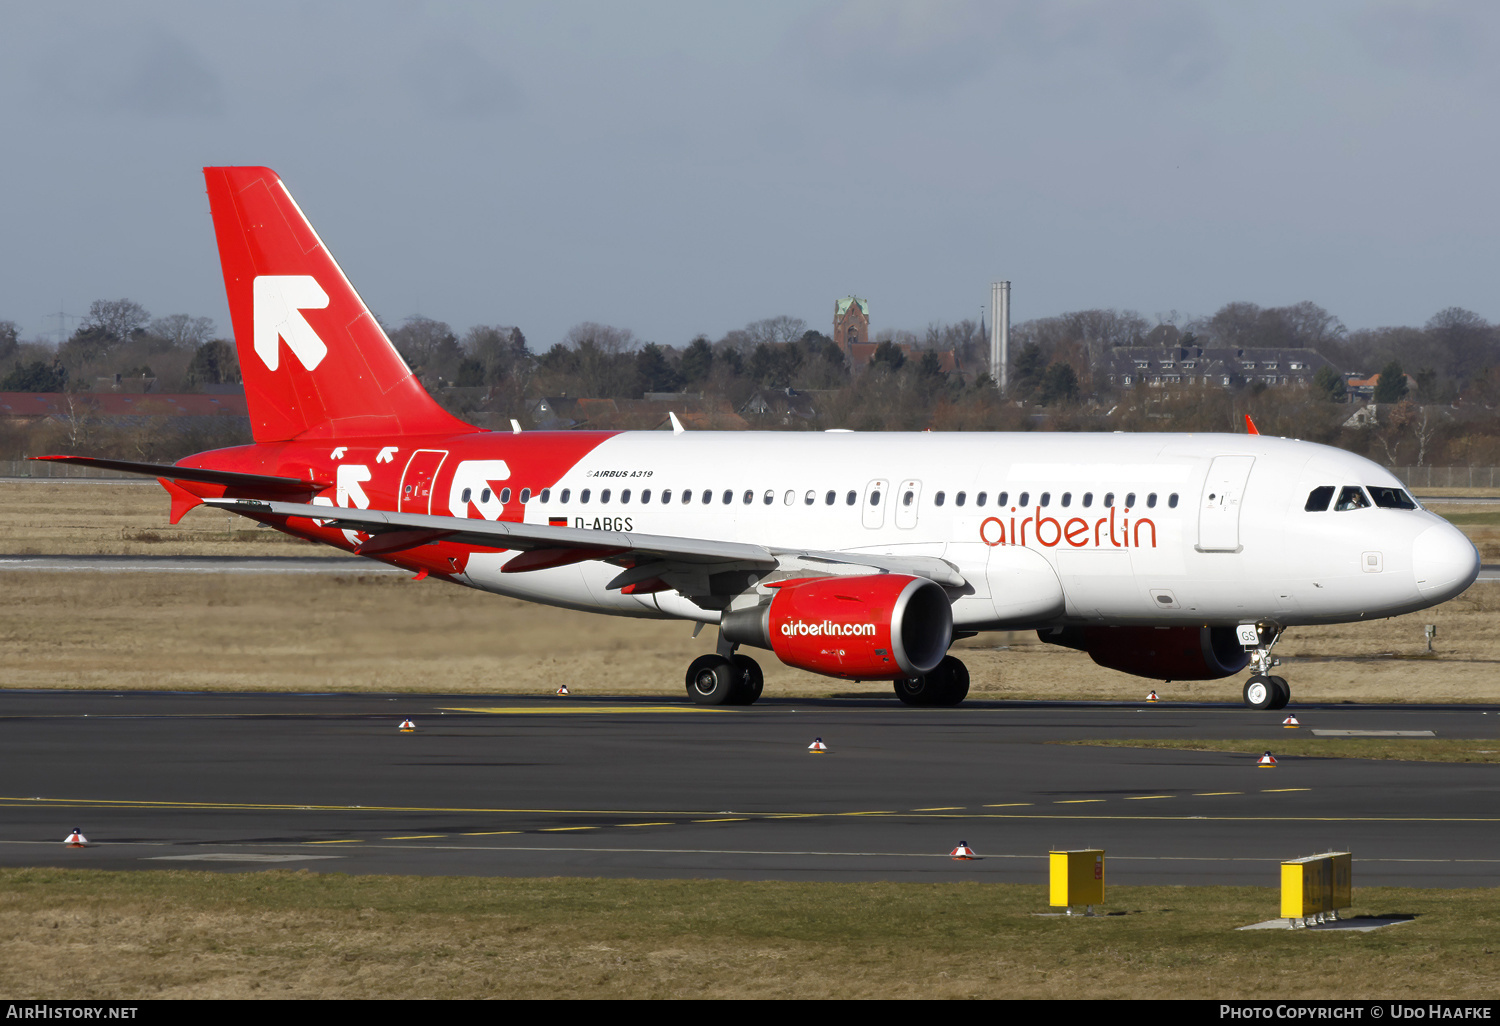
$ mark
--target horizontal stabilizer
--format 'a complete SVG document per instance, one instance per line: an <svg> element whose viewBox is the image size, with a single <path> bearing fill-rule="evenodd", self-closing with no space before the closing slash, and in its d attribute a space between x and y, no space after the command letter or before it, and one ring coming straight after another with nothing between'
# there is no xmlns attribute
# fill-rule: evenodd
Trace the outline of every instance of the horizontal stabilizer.
<svg viewBox="0 0 1500 1026"><path fill-rule="evenodd" d="M222 485L231 488L286 495L306 494L332 487L330 482L266 475L250 474L164 464L156 464L77 456L48 455L27 458L35 460L65 463L175 480L183 480Z"/></svg>

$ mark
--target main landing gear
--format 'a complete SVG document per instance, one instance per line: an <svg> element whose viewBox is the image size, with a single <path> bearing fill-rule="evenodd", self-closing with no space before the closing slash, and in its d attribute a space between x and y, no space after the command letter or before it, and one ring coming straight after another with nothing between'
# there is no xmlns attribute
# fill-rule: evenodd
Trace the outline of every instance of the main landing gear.
<svg viewBox="0 0 1500 1026"><path fill-rule="evenodd" d="M1271 625L1259 630L1261 645L1253 650L1252 656L1255 672L1246 682L1243 689L1243 699L1246 705L1256 710L1280 710L1288 704L1291 696L1290 688L1286 679L1269 673L1278 661L1272 659L1271 652L1283 631L1282 627Z"/></svg>
<svg viewBox="0 0 1500 1026"><path fill-rule="evenodd" d="M690 664L685 679L687 694L690 700L699 705L751 705L761 696L764 685L763 673L755 659L734 652L737 646L724 640L721 633L717 652L700 656Z"/></svg>
<svg viewBox="0 0 1500 1026"><path fill-rule="evenodd" d="M938 666L930 673L922 677L905 678L894 680L894 689L897 696L904 704L916 706L954 706L963 701L969 691L970 679L966 665L953 656L945 656Z"/></svg>

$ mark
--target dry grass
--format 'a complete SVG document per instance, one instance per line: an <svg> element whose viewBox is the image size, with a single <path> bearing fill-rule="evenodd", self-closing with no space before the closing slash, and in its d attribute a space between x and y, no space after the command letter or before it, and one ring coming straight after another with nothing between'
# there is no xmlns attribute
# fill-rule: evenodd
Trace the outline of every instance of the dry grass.
<svg viewBox="0 0 1500 1026"><path fill-rule="evenodd" d="M1500 985L1500 891L1356 888L1354 915L1415 915L1416 921L1368 933L1235 930L1279 914L1272 888L1110 888L1104 917L1064 919L1035 916L1047 908L1043 886L1002 885L357 877L295 873L92 872L36 869L0 871L0 995L10 999L515 997L747 998L1404 998L1491 999Z"/></svg>
<svg viewBox="0 0 1500 1026"><path fill-rule="evenodd" d="M686 664L711 646L685 623L617 619L523 603L427 580L416 582L390 575L227 575L0 572L0 687L52 688L423 691L550 694L563 682L579 693L680 695ZM1491 702L1500 697L1500 586L1481 584L1444 606L1391 620L1290 630L1276 651L1297 702ZM226 539L224 514L199 509L185 520L198 534L165 524L166 497L156 485L0 483L0 549L15 552L137 552L191 554L335 553L264 530L237 531L251 540ZM1139 700L1153 687L1165 701L1237 701L1241 680L1157 684L1097 667L1084 654L1043 644L1028 633L983 635L954 646L970 668L975 698ZM883 684L844 685L785 667L763 653L768 695L887 694ZM1436 654L1427 655L1423 625L1438 625Z"/></svg>

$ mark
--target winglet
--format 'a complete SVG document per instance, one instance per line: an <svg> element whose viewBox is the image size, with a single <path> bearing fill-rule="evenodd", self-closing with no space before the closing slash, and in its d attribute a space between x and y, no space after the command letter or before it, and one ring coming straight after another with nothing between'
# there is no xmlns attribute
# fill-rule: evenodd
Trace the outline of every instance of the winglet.
<svg viewBox="0 0 1500 1026"><path fill-rule="evenodd" d="M1260 433L1253 422L1249 414L1245 414L1245 421L1248 435L1259 435Z"/></svg>
<svg viewBox="0 0 1500 1026"><path fill-rule="evenodd" d="M517 420L511 417L510 422L513 434L519 434L523 433L523 429Z"/></svg>
<svg viewBox="0 0 1500 1026"><path fill-rule="evenodd" d="M669 411L669 416L672 426L674 435L679 435L684 433L685 429L674 412Z"/></svg>

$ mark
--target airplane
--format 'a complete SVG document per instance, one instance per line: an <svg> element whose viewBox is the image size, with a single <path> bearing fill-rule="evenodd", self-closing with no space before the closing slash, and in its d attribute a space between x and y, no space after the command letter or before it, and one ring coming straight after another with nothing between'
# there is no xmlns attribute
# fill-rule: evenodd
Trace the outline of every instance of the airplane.
<svg viewBox="0 0 1500 1026"><path fill-rule="evenodd" d="M752 705L763 693L763 670L742 648L765 649L788 666L848 681L889 681L900 701L913 706L955 706L969 693L969 671L949 650L955 640L990 631L1036 631L1042 641L1081 650L1102 666L1156 681L1214 680L1252 670L1241 696L1251 709L1282 708L1291 694L1270 653L1286 628L1390 617L1457 597L1478 577L1479 553L1461 532L1417 503L1388 469L1333 447L1257 434L724 432L685 431L673 414L671 431L484 431L449 415L419 384L275 172L263 167L204 168L254 443L197 454L171 465L71 456L36 457L155 476L170 495L172 524L201 503L225 509L280 530L450 583L562 607L628 617L677 619L718 628L717 644L685 670L686 698L703 705Z"/></svg>

